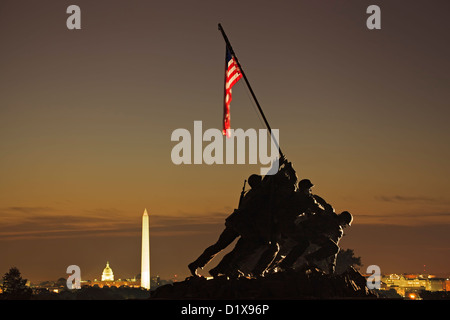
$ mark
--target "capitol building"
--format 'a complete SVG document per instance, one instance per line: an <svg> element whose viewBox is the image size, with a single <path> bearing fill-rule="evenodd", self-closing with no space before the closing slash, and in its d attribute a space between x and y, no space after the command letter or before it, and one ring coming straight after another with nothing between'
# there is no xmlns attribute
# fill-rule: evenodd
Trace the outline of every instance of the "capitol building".
<svg viewBox="0 0 450 320"><path fill-rule="evenodd" d="M100 281L96 279L93 281L89 283L84 283L84 285L103 287L106 286L110 287L112 286L119 287L123 286L140 288L140 281L135 278L131 279L120 279L114 280L114 274L112 269L109 264L108 260L104 269L101 275L101 279Z"/></svg>
<svg viewBox="0 0 450 320"><path fill-rule="evenodd" d="M114 275L112 270L109 265L109 262L107 262L106 266L103 271L101 279L101 281L114 281Z"/></svg>

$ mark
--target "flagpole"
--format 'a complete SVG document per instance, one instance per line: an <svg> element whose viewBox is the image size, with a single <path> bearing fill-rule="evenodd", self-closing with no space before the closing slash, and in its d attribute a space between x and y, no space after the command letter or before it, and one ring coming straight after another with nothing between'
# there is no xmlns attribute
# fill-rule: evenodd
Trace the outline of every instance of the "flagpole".
<svg viewBox="0 0 450 320"><path fill-rule="evenodd" d="M222 27L220 23L219 22L218 27L221 32L224 39L226 43L226 45L232 56L235 60L243 77L250 92L255 102L269 132L279 151L280 157L284 157L284 154L283 154L279 145L275 138L271 135L272 131L270 126L258 101L250 84L237 58L225 32Z"/></svg>

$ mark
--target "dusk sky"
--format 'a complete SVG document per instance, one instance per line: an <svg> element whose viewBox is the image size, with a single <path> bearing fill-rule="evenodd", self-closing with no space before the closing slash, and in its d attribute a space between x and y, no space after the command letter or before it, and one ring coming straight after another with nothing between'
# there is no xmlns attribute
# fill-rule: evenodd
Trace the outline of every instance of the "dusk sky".
<svg viewBox="0 0 450 320"><path fill-rule="evenodd" d="M146 1L80 0L0 1L0 272L1 276L15 265L31 281L55 280L66 275L67 265L80 265L82 279L98 279L108 260L116 278L131 278L140 272L141 216L146 207L150 217L151 274L168 280L176 274L181 281L190 274L187 265L219 237L226 217L236 208L244 179L260 170L261 164L174 165L171 160L172 132L181 127L193 132L194 121L202 120L204 129L222 127L225 43L216 25L221 22L272 128L279 129L281 148L299 176L315 183L313 191L327 200L338 211L349 210L354 216L354 222L341 242L342 248L352 248L365 266L379 265L382 273L429 273L450 277L450 19L450 4L448 0L416 1L306 0L284 1ZM231 128L264 129L243 79L234 86L231 107ZM73 3L81 7L81 30L68 30L66 8ZM366 7L374 4L381 8L381 30L368 30ZM202 271L204 275L219 262L219 256Z"/></svg>

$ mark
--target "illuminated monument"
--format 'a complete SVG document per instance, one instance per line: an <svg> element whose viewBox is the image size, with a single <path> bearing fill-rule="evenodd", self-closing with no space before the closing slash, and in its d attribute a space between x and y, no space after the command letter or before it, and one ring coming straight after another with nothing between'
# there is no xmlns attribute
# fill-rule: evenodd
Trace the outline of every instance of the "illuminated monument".
<svg viewBox="0 0 450 320"><path fill-rule="evenodd" d="M141 264L141 287L148 289L150 289L150 264L149 241L149 218L146 208L143 213L142 222L142 241Z"/></svg>
<svg viewBox="0 0 450 320"><path fill-rule="evenodd" d="M109 262L107 262L106 266L103 271L101 279L101 281L114 281L114 275L112 270L109 265Z"/></svg>

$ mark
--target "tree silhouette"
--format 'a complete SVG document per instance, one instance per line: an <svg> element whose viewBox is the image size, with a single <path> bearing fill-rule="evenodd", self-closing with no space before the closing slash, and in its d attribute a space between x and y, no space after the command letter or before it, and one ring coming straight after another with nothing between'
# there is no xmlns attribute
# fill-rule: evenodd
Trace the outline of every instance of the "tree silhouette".
<svg viewBox="0 0 450 320"><path fill-rule="evenodd" d="M20 271L16 267L12 267L8 272L4 274L3 279L2 277L3 282L1 286L3 292L2 297L3 299L12 300L26 300L31 298L32 294L32 289L26 286L27 279L22 279Z"/></svg>
<svg viewBox="0 0 450 320"><path fill-rule="evenodd" d="M63 278L59 278L55 283L56 286L61 287L66 287L67 281L67 279Z"/></svg>
<svg viewBox="0 0 450 320"><path fill-rule="evenodd" d="M336 273L340 274L341 273L346 271L349 267L353 267L358 270L362 265L361 258L362 257L356 257L354 254L354 250L352 249L347 249L343 250L340 250L337 256L336 265Z"/></svg>

